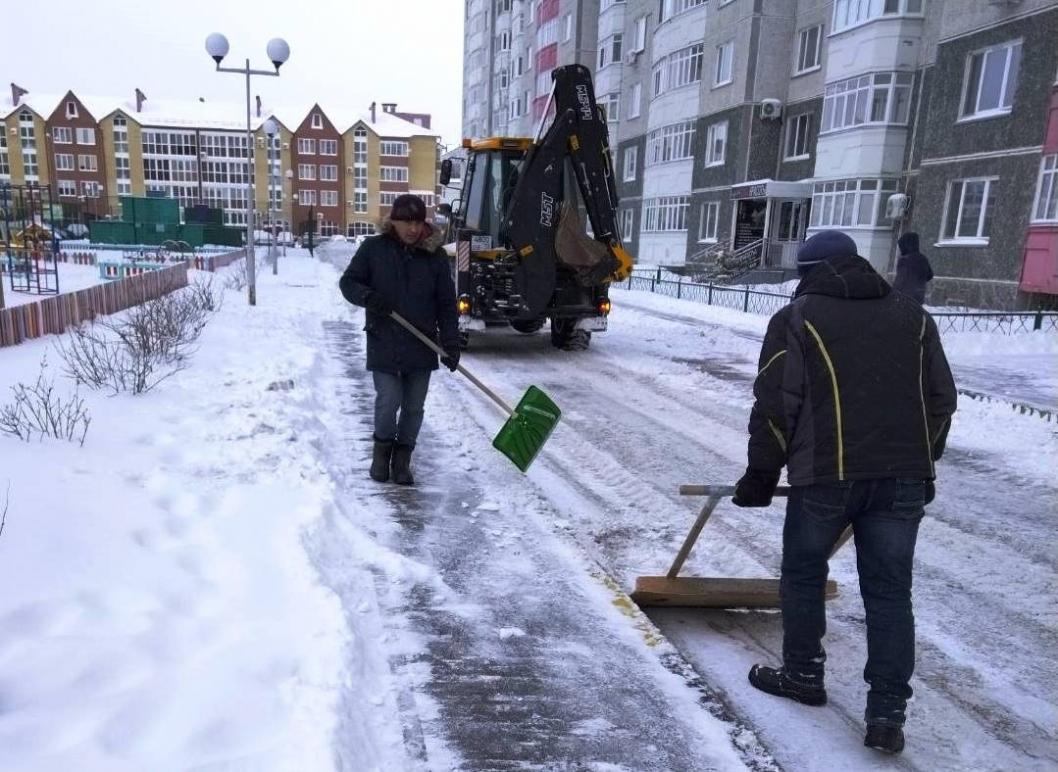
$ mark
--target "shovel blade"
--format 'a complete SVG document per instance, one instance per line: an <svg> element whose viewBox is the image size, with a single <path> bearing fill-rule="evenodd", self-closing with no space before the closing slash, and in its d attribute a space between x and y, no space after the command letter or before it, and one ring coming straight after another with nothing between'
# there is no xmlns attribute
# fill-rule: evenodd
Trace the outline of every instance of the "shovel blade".
<svg viewBox="0 0 1058 772"><path fill-rule="evenodd" d="M501 428L493 441L493 446L507 457L524 473L529 467L557 424L562 412L545 393L535 386L530 386L519 402L513 414Z"/></svg>
<svg viewBox="0 0 1058 772"><path fill-rule="evenodd" d="M672 579L661 576L643 576L637 578L636 587L630 597L641 607L667 606L672 607L731 608L779 608L780 600L778 579L763 579L682 577ZM827 580L824 597L828 600L837 596L837 584L832 580Z"/></svg>

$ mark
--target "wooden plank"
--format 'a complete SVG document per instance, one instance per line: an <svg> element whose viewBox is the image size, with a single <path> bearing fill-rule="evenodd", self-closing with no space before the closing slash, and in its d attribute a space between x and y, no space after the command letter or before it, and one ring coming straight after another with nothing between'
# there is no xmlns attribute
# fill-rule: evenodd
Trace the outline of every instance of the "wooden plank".
<svg viewBox="0 0 1058 772"><path fill-rule="evenodd" d="M662 576L646 576L637 578L635 590L630 595L639 606L726 608L779 608L779 579L745 579L688 577L672 579ZM830 600L837 596L838 590L835 580L827 580L825 590L825 599Z"/></svg>

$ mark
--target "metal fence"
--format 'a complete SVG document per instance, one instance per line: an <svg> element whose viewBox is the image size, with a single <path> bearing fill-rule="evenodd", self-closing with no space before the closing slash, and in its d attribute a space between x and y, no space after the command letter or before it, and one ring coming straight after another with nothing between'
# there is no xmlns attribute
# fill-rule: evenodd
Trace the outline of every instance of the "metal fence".
<svg viewBox="0 0 1058 772"><path fill-rule="evenodd" d="M691 282L661 269L636 269L626 281L614 286L625 289L638 290L738 310L743 312L770 316L790 302L790 295L752 289L748 286L731 286ZM996 332L1008 335L1035 331L1058 332L1058 311L1037 310L1021 312L931 312L940 332Z"/></svg>

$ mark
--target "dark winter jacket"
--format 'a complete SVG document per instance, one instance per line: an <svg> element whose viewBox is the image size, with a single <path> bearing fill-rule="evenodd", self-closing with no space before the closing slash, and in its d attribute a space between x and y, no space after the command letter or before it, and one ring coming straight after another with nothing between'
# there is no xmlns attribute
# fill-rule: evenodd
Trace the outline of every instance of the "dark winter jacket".
<svg viewBox="0 0 1058 772"><path fill-rule="evenodd" d="M906 295L891 292L887 282L861 257L830 258L812 269L799 284L792 302L771 318L763 344L754 392L756 399L750 418L749 469L776 474L786 465L790 484L800 486L846 480L898 477L934 479L934 463L943 453L950 417L957 407L955 386L932 317Z"/></svg>
<svg viewBox="0 0 1058 772"><path fill-rule="evenodd" d="M899 238L898 243L901 254L897 261L896 274L892 285L894 289L911 297L921 304L924 303L927 283L932 279L934 275L928 260L919 250L919 239L916 233L906 233Z"/></svg>
<svg viewBox="0 0 1058 772"><path fill-rule="evenodd" d="M455 290L451 274L450 260L442 248L428 249L418 245L411 247L405 245L387 228L383 234L366 239L360 246L339 282L341 293L350 302L364 307L368 292L377 292L404 318L433 338L445 349L457 348L459 343ZM365 326L367 337L367 370L393 373L438 369L438 356L392 319L367 311Z"/></svg>

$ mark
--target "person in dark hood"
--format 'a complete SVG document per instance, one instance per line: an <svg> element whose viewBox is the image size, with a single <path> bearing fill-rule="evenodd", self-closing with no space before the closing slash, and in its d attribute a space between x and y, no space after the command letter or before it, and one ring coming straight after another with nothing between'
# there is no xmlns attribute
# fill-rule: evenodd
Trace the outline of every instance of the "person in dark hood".
<svg viewBox="0 0 1058 772"><path fill-rule="evenodd" d="M432 371L438 369L438 356L390 317L393 310L435 340L439 338L445 366L454 371L460 359L456 298L449 260L441 246L439 236L426 221L426 206L419 196L404 194L396 197L381 234L364 240L339 281L340 291L349 302L366 308L367 369L372 372L376 394L374 416L373 456L369 476L377 481L409 485L415 484L409 464L424 417L424 404Z"/></svg>
<svg viewBox="0 0 1058 772"><path fill-rule="evenodd" d="M784 639L782 667L755 665L748 675L753 687L809 705L825 705L823 636L825 631L824 595L829 554L847 525L853 527L861 593L866 613L868 652L864 678L868 685L865 746L898 754L904 746L903 728L915 656L911 596L913 555L924 507L932 500L935 464L944 451L950 418L956 408L956 389L932 318L910 296L890 290L888 283L857 252L855 242L843 232L823 231L806 240L798 254L799 283L792 302L771 317L762 347L749 426L748 469L735 488L734 504L744 507L768 507L785 465L791 488L785 518L780 589Z"/></svg>
<svg viewBox="0 0 1058 772"><path fill-rule="evenodd" d="M900 255L897 262L895 278L892 285L894 289L913 298L920 304L924 303L927 283L933 278L933 272L928 260L919 250L919 235L913 232L909 232L902 235L898 240Z"/></svg>

